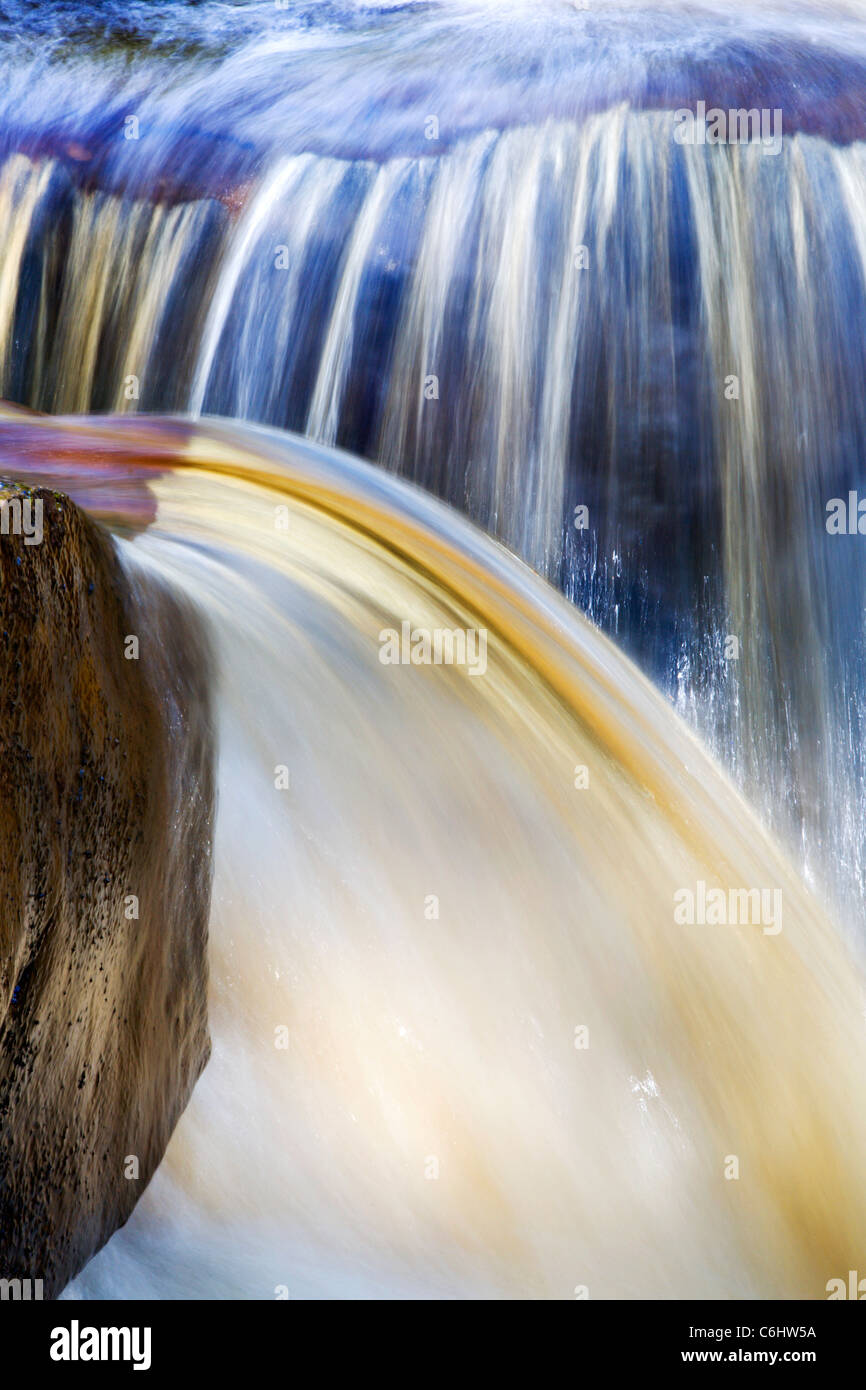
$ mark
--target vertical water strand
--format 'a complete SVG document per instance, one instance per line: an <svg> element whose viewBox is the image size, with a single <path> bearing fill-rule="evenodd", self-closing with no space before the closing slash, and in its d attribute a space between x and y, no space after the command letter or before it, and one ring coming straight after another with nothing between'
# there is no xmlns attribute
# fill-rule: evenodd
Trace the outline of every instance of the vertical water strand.
<svg viewBox="0 0 866 1390"><path fill-rule="evenodd" d="M822 330L828 304L831 318L841 309L836 268L844 239L838 184L820 146L808 136L787 140L782 157L766 157L757 150L742 151L742 190L747 206L752 209L751 248L755 269L752 283L763 288L753 301L754 335L760 362L755 386L758 412L765 422L764 451L754 457L756 512L738 527L728 526L729 566L744 566L743 546L753 546L761 561L761 590L751 615L750 647L741 666L748 710L761 719L759 758L776 769L782 811L771 805L768 820L796 836L804 868L815 871L819 846L829 837L837 840L851 796L850 769L838 758L828 657L833 623L824 567L819 558L825 539L820 498L836 446L825 423L838 415L832 404L842 382L831 360L822 360L821 346L835 337ZM825 203L838 227L821 226ZM822 793L827 786L835 787L832 801ZM780 592L778 576L785 575L784 593Z"/></svg>
<svg viewBox="0 0 866 1390"><path fill-rule="evenodd" d="M563 280L566 274L580 275L563 237L574 192L576 131L571 124L549 125L534 132L538 157L532 168L535 216L519 221L514 241L522 241L523 275L530 292L516 302L511 298L507 368L515 387L504 399L505 411L499 415L498 458L498 492L512 523L506 536L507 542L541 574L551 578L557 573L561 557L568 446L556 451L550 447L551 421L544 408L551 381L558 383L552 399L563 398L565 376L574 377L551 345L551 331L562 296L569 297ZM528 343L532 375L520 366ZM558 282L555 268L560 267L561 278Z"/></svg>
<svg viewBox="0 0 866 1390"><path fill-rule="evenodd" d="M484 166L496 139L492 133L486 133L438 161L412 278L404 292L377 455L386 468L413 478L448 499L452 494L453 474L459 469L462 453L459 435L460 401L465 378L461 344L464 320L455 313L455 299L461 309L465 301L466 248L473 240L477 218L477 192ZM441 395L437 401L425 399L425 380L436 375Z"/></svg>
<svg viewBox="0 0 866 1390"><path fill-rule="evenodd" d="M152 267L160 227L166 216L164 208L146 203L126 204L120 199L99 194L83 194L76 199L52 364L53 388L52 408L58 413L82 413L114 399L113 381L101 370L106 336L111 329L122 335L130 322L123 311L132 296L142 260Z"/></svg>
<svg viewBox="0 0 866 1390"><path fill-rule="evenodd" d="M507 132L500 136L486 169L482 190L481 232L475 277L475 293L468 333L470 359L478 363L472 384L470 437L467 441L466 484L469 513L485 522L491 530L532 564L543 565L545 548L542 521L534 515L538 479L532 475L532 437L542 373L539 302L542 294L543 248L537 234L541 193L551 174L549 147L556 128L551 126L542 131L531 129Z"/></svg>
<svg viewBox="0 0 866 1390"><path fill-rule="evenodd" d="M57 207L49 195L46 199L46 211L51 226L41 228L41 233L34 238L34 249L38 259L31 290L35 295L35 304L24 333L29 337L29 349L22 354L17 344L14 351L14 372L2 388L11 400L20 400L34 409L51 409L49 373L58 303L58 291L65 259L64 218L57 214Z"/></svg>
<svg viewBox="0 0 866 1390"><path fill-rule="evenodd" d="M315 158L304 171L301 183L282 196L283 207L270 244L261 239L255 268L251 270L245 310L241 317L233 354L242 369L236 373L230 413L246 418L283 424L294 397L294 348L301 337L299 317L304 311L309 290L309 259L327 239L321 229L333 225L333 204L350 168L344 161ZM285 268L275 269L274 255L278 244L286 262Z"/></svg>
<svg viewBox="0 0 866 1390"><path fill-rule="evenodd" d="M651 524L649 478L661 496L667 480L657 477L660 457L669 446L664 423L676 390L672 323L669 176L671 138L669 118L624 112L618 140L607 131L598 148L605 195L596 231L601 313L610 359L606 428L609 497L631 533ZM638 515L629 502L636 475L644 480Z"/></svg>
<svg viewBox="0 0 866 1390"><path fill-rule="evenodd" d="M827 197L838 208L837 191L819 177L822 162L811 139L799 137L786 143L781 156L769 158L756 148L686 150L695 217L705 322L707 389L713 405L711 451L716 460L722 503L727 614L718 614L722 629L740 642L738 660L724 663L730 720L721 753L767 818L795 849L808 872L827 836L839 837L848 815L844 807L857 799L848 768L837 761L832 734L834 700L827 665L829 599L823 565L802 560L819 554L822 543L821 480L831 467L834 448L828 439L826 401L815 408L815 383L833 398L834 377L819 357L824 302L839 293L831 264L833 239L819 224L819 205ZM829 784L838 790L832 806L820 791ZM737 377L739 398L724 386ZM788 192L784 200L776 196L778 180Z"/></svg>
<svg viewBox="0 0 866 1390"><path fill-rule="evenodd" d="M145 407L153 398L153 387L144 377L148 368L158 368L159 364L154 360L156 342L180 278L188 270L188 263L200 248L203 233L209 214L209 206L201 201L178 205L161 215L156 209L149 226L145 244L134 268L130 267L131 290L118 326L118 338L125 346L125 356L118 355L111 408L117 412L139 408L139 399L128 392L125 384L133 375L141 381ZM186 354L181 351L171 364L172 374L176 377L184 371Z"/></svg>
<svg viewBox="0 0 866 1390"><path fill-rule="evenodd" d="M623 106L589 122L578 136L585 150L578 173L587 191L579 189L570 252L582 255L584 268L570 270L579 283L580 320L570 394L564 382L555 405L559 450L567 440L569 502L588 505L590 544L572 545L568 555L572 582L580 582L582 598L597 619L619 634L622 594L656 535L664 500L659 497L655 426L662 401L669 412L672 386L668 252L667 161L656 124ZM564 315L556 326L558 352L567 340L568 320ZM623 565L632 567L623 582Z"/></svg>
<svg viewBox="0 0 866 1390"><path fill-rule="evenodd" d="M215 207L205 200L170 207L145 201L129 201L101 194L78 194L74 201L72 230L66 259L49 376L52 409L58 413L128 409L137 402L126 394L125 383L129 376L138 377L144 408L178 407L184 398L183 381L199 309L195 290L184 296L184 288L203 280L209 265L207 238ZM165 357L156 350L168 315L174 312L179 319L172 343L164 343Z"/></svg>
<svg viewBox="0 0 866 1390"><path fill-rule="evenodd" d="M753 691L750 669L755 659L752 639L759 634L762 586L760 546L754 543L754 529L760 518L757 477L765 445L757 388L758 359L753 314L757 286L750 234L751 209L744 208L740 151L737 147L683 146L699 264L706 386L710 417L704 428L709 431L709 452L714 459L721 501L727 613L719 615L724 631L737 638L743 663L725 668L736 695L731 753L739 762L740 778L754 782L762 760L753 740L750 750L743 747L743 739L755 739L766 726L760 689ZM759 698L759 708L749 699L751 692ZM725 396L737 389L739 400Z"/></svg>
<svg viewBox="0 0 866 1390"><path fill-rule="evenodd" d="M196 416L202 414L219 354L227 350L233 358L230 399L215 401L215 408L229 413L236 409L236 396L240 394L236 373L244 371L235 347L231 314L237 310L237 294L242 277L248 272L253 252L260 251L263 256L272 249L261 247L262 239L274 221L277 213L298 189L313 160L312 155L301 155L282 162L266 177L244 211L229 239L220 262L217 281L197 353L196 365L189 401L189 411ZM257 373L258 363L254 357L249 364L249 369ZM247 317L261 306L254 304L246 308ZM269 254L266 264L273 268L273 255Z"/></svg>
<svg viewBox="0 0 866 1390"><path fill-rule="evenodd" d="M560 155L566 166L563 178L570 195L563 209L564 235L549 271L553 279L550 296L552 308L544 353L545 365L535 469L538 480L538 506L546 518L551 544L546 552L544 572L554 574L562 553L561 532L570 452L572 405L579 360L580 349L588 334L585 268L592 275L592 260L585 266L585 252L591 257L589 226L593 184L590 173L606 123L599 117L594 117L577 130ZM580 471L580 459L574 458L574 470Z"/></svg>
<svg viewBox="0 0 866 1390"><path fill-rule="evenodd" d="M305 433L323 443L336 443L341 409L354 342L359 291L373 242L387 208L410 169L412 161L401 158L384 165L375 175L359 215L340 270L338 288L330 319L306 422Z"/></svg>
<svg viewBox="0 0 866 1390"><path fill-rule="evenodd" d="M22 261L36 211L49 185L54 167L50 162L36 166L23 155L13 155L0 170L0 392L7 393L13 362L13 332L22 279Z"/></svg>
<svg viewBox="0 0 866 1390"><path fill-rule="evenodd" d="M864 783L863 734L864 609L866 585L859 553L863 538L829 536L825 528L827 500L862 485L866 440L862 385L866 371L866 280L861 247L864 210L863 145L837 150L802 134L789 143L787 165L775 171L770 227L783 225L782 179L789 188L793 245L780 241L776 264L795 283L796 295L763 296L758 308L764 342L785 346L771 358L785 375L773 387L786 409L774 411L766 401L774 445L768 476L766 510L770 540L769 629L773 643L799 657L789 691L797 812L804 844L803 857L810 882L827 883L825 844L833 844L831 889L847 924L862 924L866 847L863 836ZM778 575L786 575L785 595L779 593Z"/></svg>
<svg viewBox="0 0 866 1390"><path fill-rule="evenodd" d="M825 536L824 541L831 613L847 617L834 654L845 673L845 679L835 682L834 735L832 743L837 767L841 763L854 790L836 840L840 876L848 885L852 906L845 904L851 919L866 897L866 849L862 830L866 821L866 704L861 677L866 665L866 627L862 618L866 605L862 567L851 553L866 542L859 534L855 537ZM839 437L844 456L825 478L825 487L818 501L822 523L826 520L826 504L833 496L847 498L849 488L858 487L862 497L866 451L866 414L862 387L866 354L866 146L861 143L829 151L829 157L838 185L850 250L844 262L849 272L843 281L845 297L835 322L845 325L841 339L854 359L844 380L844 399L830 402L835 418L841 422ZM826 345L815 342L816 355L826 355Z"/></svg>

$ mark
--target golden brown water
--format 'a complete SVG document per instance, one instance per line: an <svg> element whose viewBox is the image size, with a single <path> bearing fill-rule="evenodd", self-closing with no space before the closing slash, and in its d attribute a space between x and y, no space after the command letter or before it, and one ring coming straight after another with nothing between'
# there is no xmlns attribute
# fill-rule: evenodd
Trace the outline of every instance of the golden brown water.
<svg viewBox="0 0 866 1390"><path fill-rule="evenodd" d="M90 469L62 460L70 493L128 530L119 544L125 565L155 571L191 597L207 619L217 653L221 758L211 954L213 1059L135 1216L69 1291L93 1296L308 1295L576 1296L763 1296L825 1297L826 1281L858 1266L866 1235L862 1189L864 1040L862 976L818 904L700 744L628 660L526 567L436 502L346 456L264 430L217 422L18 420L16 447L43 471L60 438ZM486 631L486 669L381 664L379 633L407 621L415 628ZM673 895L702 881L711 887L780 889L782 931L755 925L679 925ZM112 496L122 471L129 507ZM142 530L145 491L156 514ZM575 787L575 768L588 769L588 787ZM274 786L279 767L288 769L289 789Z"/></svg>

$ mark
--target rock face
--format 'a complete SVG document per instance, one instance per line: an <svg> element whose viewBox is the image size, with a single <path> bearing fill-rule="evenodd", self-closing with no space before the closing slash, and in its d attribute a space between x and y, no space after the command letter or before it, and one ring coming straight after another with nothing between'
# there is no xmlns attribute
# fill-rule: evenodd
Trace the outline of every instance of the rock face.
<svg viewBox="0 0 866 1390"><path fill-rule="evenodd" d="M42 1279L44 1297L54 1297L129 1215L157 1165L209 1053L206 1010L206 955L214 787L207 648L196 617L153 581L126 575L109 538L62 494L0 483L0 1138L0 1279ZM40 502L42 540L35 540Z"/></svg>

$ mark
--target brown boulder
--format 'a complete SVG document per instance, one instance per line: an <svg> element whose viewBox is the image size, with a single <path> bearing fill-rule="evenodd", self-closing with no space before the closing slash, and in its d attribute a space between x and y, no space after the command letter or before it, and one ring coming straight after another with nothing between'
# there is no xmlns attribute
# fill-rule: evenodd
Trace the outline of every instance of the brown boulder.
<svg viewBox="0 0 866 1390"><path fill-rule="evenodd" d="M214 783L207 647L195 614L152 579L126 575L109 536L62 494L0 482L0 515L9 510L0 537L0 1194L0 1278L42 1279L44 1297L53 1297L128 1217L159 1161L209 1053L206 1011L206 953ZM18 517L15 504L30 501L30 536L14 533ZM42 503L42 541L34 541L38 502Z"/></svg>

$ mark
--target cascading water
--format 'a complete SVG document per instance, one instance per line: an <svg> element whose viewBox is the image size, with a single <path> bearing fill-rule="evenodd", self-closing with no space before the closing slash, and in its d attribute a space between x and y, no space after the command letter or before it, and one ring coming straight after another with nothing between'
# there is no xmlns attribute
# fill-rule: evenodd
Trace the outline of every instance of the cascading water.
<svg viewBox="0 0 866 1390"><path fill-rule="evenodd" d="M134 490L118 515L118 472L68 463L54 482L126 531L122 561L187 594L207 622L217 661L220 763L211 948L213 1055L159 1171L128 1224L68 1289L69 1297L220 1297L403 1296L568 1297L581 1285L594 1296L822 1296L827 1279L854 1261L866 1229L859 1171L866 1119L839 1098L856 1093L865 1060L860 982L824 915L722 774L634 667L547 585L447 509L347 456L246 426L26 421L13 424L17 455L50 479L59 452L109 463L156 503L145 530ZM670 909L677 888L702 881L730 890L746 884L780 893L779 926L681 927ZM383 664L381 632L410 627L485 632L484 661L471 666ZM727 1154L738 1154L745 1178L730 1199L720 1174Z"/></svg>
<svg viewBox="0 0 866 1390"><path fill-rule="evenodd" d="M823 534L825 501L855 487L866 438L859 388L866 365L866 159L856 104L866 55L857 12L792 7L718 20L701 8L545 5L243 7L235 14L170 6L90 17L106 51L93 60L57 34L29 65L17 57L0 122L9 151L0 176L0 380L6 396L43 410L185 410L232 415L286 427L373 459L457 505L554 580L664 684L841 905L860 921L864 866L859 742L862 566L851 567L851 544ZM682 145L673 140L673 110L696 99L782 110L782 147ZM130 29L151 48L146 62L125 57ZM742 645L736 672L720 656L727 633ZM590 508L585 532L570 526L577 505ZM817 847L830 838L837 848L832 866ZM733 374L740 399L724 397ZM837 787L832 807L818 788Z"/></svg>
<svg viewBox="0 0 866 1390"><path fill-rule="evenodd" d="M816 1029L856 1063L856 986L817 910L732 789L621 658L515 564L414 494L336 456L209 424L215 414L278 427L365 458L458 508L555 584L658 683L706 741L859 953L864 940L863 567L859 537L827 534L826 503L858 487L866 458L866 122L866 53L860 5L711 8L684 4L308 4L76 6L77 26L13 5L14 34L0 43L0 394L42 412L187 413L200 426L4 424L7 449L44 472L68 456L67 487L121 529L153 523L121 548L128 566L153 565L198 601L222 654L222 800L215 894L215 1053L164 1165L129 1226L77 1282L75 1292L357 1292L567 1293L578 1282L612 1293L819 1293L847 1251L831 1194L849 1191L855 1234L860 1201L843 1162L809 1214L795 1168L813 1177L821 1124L843 1092L796 1041ZM489 681L406 680L378 664L373 631L419 615L453 628L478 600L476 566L509 609L497 631L509 654L526 613L557 628L562 649L494 657ZM741 935L684 946L669 922L672 890L696 879L785 883L785 943ZM679 144L673 113L697 104L781 111L781 144ZM748 1217L711 1209L701 1158L725 1147L716 1102L764 1175ZM615 1049L606 1066L576 1082L571 1037L590 993ZM773 1198L770 1155L789 1106L816 1116L786 1156ZM608 820L583 812L571 770L584 762L599 770ZM713 1061L694 1075L671 1065L705 1018ZM423 1161L444 1146L456 1160L445 1188L424 1182ZM570 1172L574 1131L592 1114L594 1134L579 1181ZM113 465L101 489L72 460L85 449ZM401 562L391 559L381 507L400 511ZM290 540L276 536L271 515L290 488ZM461 906L434 924L422 916L426 894ZM303 1040L288 1059L270 1041L281 1023ZM274 765L293 765L291 799L272 790ZM297 479L334 468L328 499ZM640 1260L621 1233L637 1223L646 1237ZM562 669L585 660L579 698ZM436 557L415 550L417 513ZM732 1017L743 1032L732 1056L723 1040Z"/></svg>

